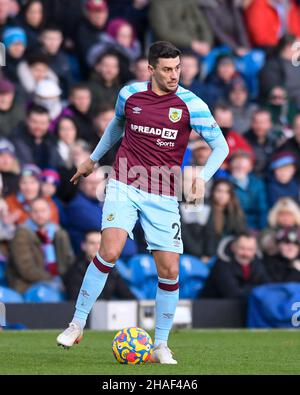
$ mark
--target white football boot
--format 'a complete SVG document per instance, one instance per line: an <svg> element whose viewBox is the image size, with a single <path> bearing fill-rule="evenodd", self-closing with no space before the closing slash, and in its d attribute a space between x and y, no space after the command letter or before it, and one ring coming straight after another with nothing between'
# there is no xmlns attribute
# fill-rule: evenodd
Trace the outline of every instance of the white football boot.
<svg viewBox="0 0 300 395"><path fill-rule="evenodd" d="M171 350L170 350L166 344L161 343L156 347L153 350L150 361L153 363L168 364L177 364L177 361L173 358Z"/></svg>
<svg viewBox="0 0 300 395"><path fill-rule="evenodd" d="M61 333L57 338L57 345L66 348L70 348L75 344L79 344L83 337L83 331L81 327L77 324L73 322L71 322L68 328Z"/></svg>

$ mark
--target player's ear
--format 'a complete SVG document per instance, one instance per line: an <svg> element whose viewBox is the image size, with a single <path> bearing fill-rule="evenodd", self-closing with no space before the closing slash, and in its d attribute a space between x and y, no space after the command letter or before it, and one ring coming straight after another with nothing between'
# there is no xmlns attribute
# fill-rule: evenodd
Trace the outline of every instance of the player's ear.
<svg viewBox="0 0 300 395"><path fill-rule="evenodd" d="M149 64L148 66L148 70L151 76L153 75L154 71L154 67L153 66Z"/></svg>

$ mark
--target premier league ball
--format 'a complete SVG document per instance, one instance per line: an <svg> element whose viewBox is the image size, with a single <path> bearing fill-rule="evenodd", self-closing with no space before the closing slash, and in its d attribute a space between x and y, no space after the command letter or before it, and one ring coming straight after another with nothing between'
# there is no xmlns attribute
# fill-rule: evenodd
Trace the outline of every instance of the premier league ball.
<svg viewBox="0 0 300 395"><path fill-rule="evenodd" d="M121 330L116 334L114 338L112 343L112 347L113 353L118 362L122 364L142 364L146 362L150 359L153 348L153 344L151 338L147 332L140 328L134 327L129 327Z"/></svg>

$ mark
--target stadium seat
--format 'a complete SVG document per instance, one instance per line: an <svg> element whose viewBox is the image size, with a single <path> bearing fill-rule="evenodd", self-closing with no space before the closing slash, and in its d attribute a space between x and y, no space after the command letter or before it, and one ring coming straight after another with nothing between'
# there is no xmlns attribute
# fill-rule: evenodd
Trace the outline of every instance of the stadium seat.
<svg viewBox="0 0 300 395"><path fill-rule="evenodd" d="M46 284L41 283L37 283L28 289L24 294L24 298L25 302L44 303L52 303L61 302L65 300L65 298L64 294L50 286Z"/></svg>
<svg viewBox="0 0 300 395"><path fill-rule="evenodd" d="M0 302L7 303L20 303L24 302L22 295L15 291L9 288L0 286Z"/></svg>
<svg viewBox="0 0 300 395"><path fill-rule="evenodd" d="M139 299L154 299L156 295L157 283L157 272L155 263L154 259L151 255L143 254L139 254L130 259L128 263L131 273L131 277L129 286L132 291Z"/></svg>
<svg viewBox="0 0 300 395"><path fill-rule="evenodd" d="M129 264L124 262L124 261L119 259L116 263L116 268L122 277L127 283L128 285L131 281L131 270Z"/></svg>
<svg viewBox="0 0 300 395"><path fill-rule="evenodd" d="M203 287L206 279L208 276L210 271L210 267L197 258L191 255L185 254L181 256L180 263L180 298L187 299L192 299L196 298L200 291Z"/></svg>

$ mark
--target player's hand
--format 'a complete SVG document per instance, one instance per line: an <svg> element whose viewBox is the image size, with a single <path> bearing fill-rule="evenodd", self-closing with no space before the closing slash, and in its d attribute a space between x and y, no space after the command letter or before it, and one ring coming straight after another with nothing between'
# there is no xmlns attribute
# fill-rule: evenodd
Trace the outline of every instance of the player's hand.
<svg viewBox="0 0 300 395"><path fill-rule="evenodd" d="M201 178L196 177L193 181L192 187L186 199L187 202L189 203L194 202L196 205L200 203L204 199L205 191L205 181Z"/></svg>
<svg viewBox="0 0 300 395"><path fill-rule="evenodd" d="M83 162L78 168L77 171L71 179L70 182L74 184L75 185L77 184L81 176L87 177L89 175L93 172L95 164L96 163L89 158Z"/></svg>

